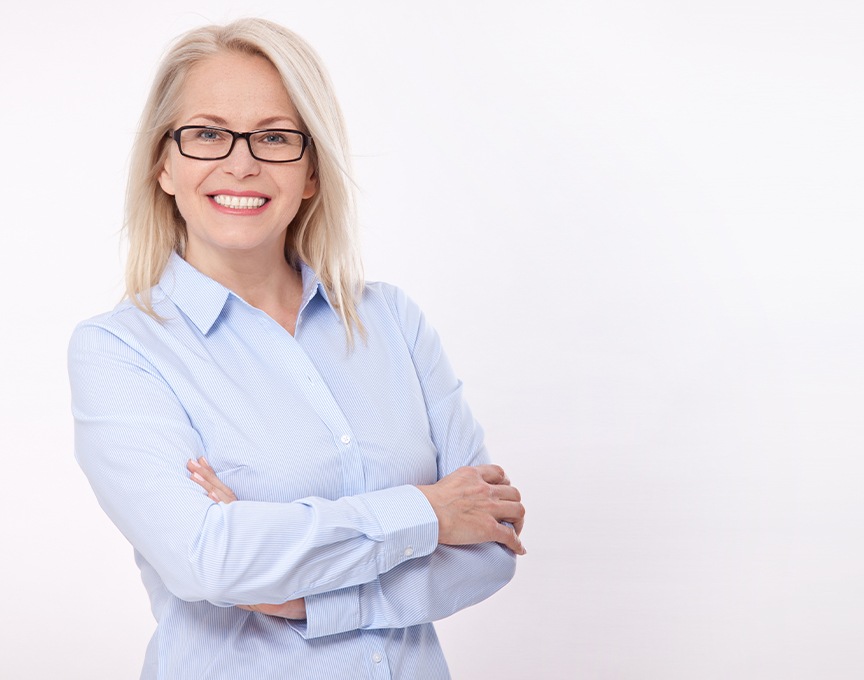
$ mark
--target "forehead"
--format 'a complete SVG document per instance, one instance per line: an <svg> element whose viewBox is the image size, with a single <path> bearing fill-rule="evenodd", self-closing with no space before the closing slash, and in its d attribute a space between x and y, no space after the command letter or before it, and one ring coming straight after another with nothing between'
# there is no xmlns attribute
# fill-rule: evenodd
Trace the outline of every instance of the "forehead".
<svg viewBox="0 0 864 680"><path fill-rule="evenodd" d="M216 116L233 125L252 125L258 120L280 117L299 122L297 112L290 99L276 68L265 57L228 52L208 57L194 65L188 73L180 93L180 118L186 120L198 117Z"/></svg>

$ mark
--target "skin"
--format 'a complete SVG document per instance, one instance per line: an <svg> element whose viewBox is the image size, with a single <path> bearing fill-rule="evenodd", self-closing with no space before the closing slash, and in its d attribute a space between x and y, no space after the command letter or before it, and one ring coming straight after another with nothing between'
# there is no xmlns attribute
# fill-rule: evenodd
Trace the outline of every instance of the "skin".
<svg viewBox="0 0 864 680"><path fill-rule="evenodd" d="M279 164L254 160L245 142L239 139L228 158L217 161L203 161L184 157L172 142L158 180L162 190L173 196L187 226L187 247L183 257L193 266L271 316L290 333L294 334L303 286L299 273L285 259L287 228L302 203L318 191L318 181L308 153L299 162ZM185 84L175 128L184 125L215 125L241 132L273 127L304 130L303 124L274 67L264 58L227 52L207 58L191 69ZM526 553L519 538L525 514L520 495L501 468L492 464L461 468L431 485L419 486L438 518L440 545L463 545L496 541L520 555ZM187 464L191 476L215 502L231 503L237 500L232 490L223 484L203 457ZM211 198L216 194L245 194L250 192L268 198L262 210L248 211L224 209ZM306 618L305 602L301 599L278 604L241 605L242 609L293 619Z"/></svg>
<svg viewBox="0 0 864 680"><path fill-rule="evenodd" d="M518 537L524 524L525 512L518 489L512 486L503 469L496 465L482 465L473 467L462 467L432 485L418 486L434 509L439 523L439 544L452 545L465 545L486 542L492 540L503 544L518 554L525 554L525 549ZM233 491L220 480L204 456L187 462L187 468L193 480L200 485L214 502L232 503L238 499ZM506 526L502 522L511 523L513 528ZM498 537L489 538L490 534Z"/></svg>
<svg viewBox="0 0 864 680"><path fill-rule="evenodd" d="M312 198L319 185L308 151L300 161L289 163L266 163L252 157L244 140L238 140L229 158L217 161L202 161L182 156L176 144L171 143L159 180L162 190L173 196L186 223L187 243L184 258L198 270L229 288L251 304L263 310L293 334L303 286L299 274L284 258L287 229L304 199ZM192 68L185 83L175 128L184 125L216 125L241 132L272 127L304 130L301 119L289 97L275 68L265 58L228 52L207 58ZM225 210L211 198L215 193L249 193L269 198L262 211Z"/></svg>
<svg viewBox="0 0 864 680"><path fill-rule="evenodd" d="M435 511L439 524L438 544L463 545L492 541L501 543L522 556L527 553L519 538L524 521L525 512L519 491L511 485L503 469L496 465L483 465L474 467L462 467L433 484L418 487L426 496ZM220 480L204 456L188 461L187 468L193 480L201 486L214 502L234 503L238 499L233 491ZM298 599L279 604L240 605L241 608L269 615L292 619L305 619L305 601ZM500 523L509 522L513 527Z"/></svg>

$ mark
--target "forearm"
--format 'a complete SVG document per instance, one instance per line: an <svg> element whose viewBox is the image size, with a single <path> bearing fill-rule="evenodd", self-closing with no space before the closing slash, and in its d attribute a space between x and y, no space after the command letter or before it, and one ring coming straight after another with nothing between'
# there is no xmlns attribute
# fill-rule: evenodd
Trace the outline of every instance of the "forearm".
<svg viewBox="0 0 864 680"><path fill-rule="evenodd" d="M428 554L435 546L437 529L434 518L424 508L411 487L397 487L377 492L331 501L315 498L304 499L288 504L248 502L213 504L189 555L191 586L198 590L188 595L222 605L285 601L369 582L407 560ZM394 507L401 508L398 514L387 510Z"/></svg>
<svg viewBox="0 0 864 680"><path fill-rule="evenodd" d="M125 536L157 572L170 592L183 600L205 600L218 605L277 602L372 581L380 574L410 558L404 552L410 547L410 557L426 555L436 547L437 526L434 514L416 487L402 486L332 501L311 497L290 503L240 501L229 504L211 502L191 480L179 480L192 488L167 498L166 483L143 472L123 474L124 482L92 470L87 462L93 487L106 511ZM149 479L145 489L136 479Z"/></svg>
<svg viewBox="0 0 864 680"><path fill-rule="evenodd" d="M223 605L276 602L368 582L407 559L404 551L410 546L412 557L432 553L437 541L437 519L420 491L411 485L403 485L334 500L307 497L291 503L242 501L228 505L212 502L186 474L186 462L205 449L182 404L155 368L137 351L98 329L86 328L75 334L69 348L77 458L106 513L177 597Z"/></svg>
<svg viewBox="0 0 864 680"><path fill-rule="evenodd" d="M422 492L438 519L438 547L431 555L421 556L410 545L404 549L403 557L412 559L384 572L376 579L360 586L336 589L321 593L308 593L299 616L298 600L261 605L260 612L290 619L306 619L308 614L309 622L297 625L304 636L316 637L362 628L404 627L443 618L494 593L512 577L515 560L514 553L497 546L489 535L487 522L476 523L477 510L489 504L490 499L502 493L508 495L519 493L499 477L500 469L488 464L477 468L463 468L437 483L444 490L433 493ZM227 504L236 503L234 491L221 481L205 459L188 463L192 477L212 499ZM445 523L466 522L471 539L460 541L458 546L443 544L464 533L458 529L455 534L442 531L441 515L451 515ZM442 497L467 501L464 509L454 515L435 506ZM498 524L490 514L484 518L506 534L514 531L512 527ZM483 476L499 482L490 486ZM492 502L493 509L500 504Z"/></svg>
<svg viewBox="0 0 864 680"><path fill-rule="evenodd" d="M489 597L509 582L514 573L516 557L512 552L494 542L467 546L439 546L432 554L401 564L368 583L306 598L307 622L292 624L305 638L314 638L359 629L400 628L439 620Z"/></svg>

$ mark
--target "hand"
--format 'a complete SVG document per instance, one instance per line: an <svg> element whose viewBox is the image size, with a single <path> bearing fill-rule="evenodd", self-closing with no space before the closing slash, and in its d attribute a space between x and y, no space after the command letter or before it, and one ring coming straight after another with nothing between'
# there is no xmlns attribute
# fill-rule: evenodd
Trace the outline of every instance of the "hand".
<svg viewBox="0 0 864 680"><path fill-rule="evenodd" d="M301 598L294 600L290 600L282 604L237 605L240 608L246 610L271 616L295 620L299 620L306 619L305 599Z"/></svg>
<svg viewBox="0 0 864 680"><path fill-rule="evenodd" d="M187 468L191 474L192 479L207 492L208 497L217 502L230 503L237 500L233 490L226 486L218 477L203 455L197 461L192 459L187 462ZM301 620L306 618L305 600L300 598L279 604L236 605L240 608L258 613L289 619L297 619Z"/></svg>
<svg viewBox="0 0 864 680"><path fill-rule="evenodd" d="M237 500L236 496L230 488L223 484L207 461L205 457L201 456L198 460L190 459L187 463L187 469L191 474L191 479L200 485L207 493L208 497L217 502L230 503Z"/></svg>
<svg viewBox="0 0 864 680"><path fill-rule="evenodd" d="M503 469L495 465L481 465L474 467L463 467L444 477L434 484L417 487L423 492L436 514L439 524L439 544L454 545L464 545L494 541L504 545L517 554L524 555L526 551L519 538L524 521L525 510L518 490L512 486Z"/></svg>

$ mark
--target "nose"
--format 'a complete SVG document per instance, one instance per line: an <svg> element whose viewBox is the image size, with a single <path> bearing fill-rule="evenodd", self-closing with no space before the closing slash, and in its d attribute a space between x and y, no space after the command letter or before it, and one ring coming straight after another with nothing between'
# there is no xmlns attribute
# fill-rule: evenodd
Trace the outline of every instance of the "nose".
<svg viewBox="0 0 864 680"><path fill-rule="evenodd" d="M260 171L261 163L252 156L249 145L248 138L238 138L235 142L234 146L229 155L221 161L225 171L239 178L257 175Z"/></svg>

